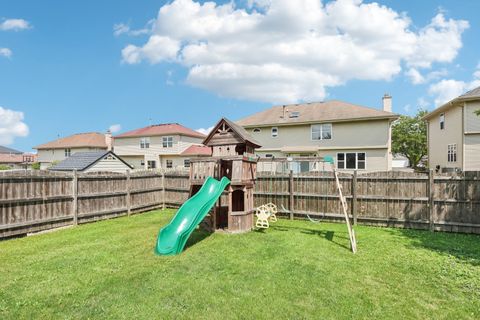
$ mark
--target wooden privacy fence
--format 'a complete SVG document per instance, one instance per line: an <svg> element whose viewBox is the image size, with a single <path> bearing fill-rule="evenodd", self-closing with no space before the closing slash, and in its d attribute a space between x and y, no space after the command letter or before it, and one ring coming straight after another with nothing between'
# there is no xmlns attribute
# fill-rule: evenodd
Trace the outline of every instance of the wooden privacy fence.
<svg viewBox="0 0 480 320"><path fill-rule="evenodd" d="M14 171L0 173L0 238L42 230L126 215L165 206L164 197L165 192L163 180L165 176L160 172L142 172L129 174L90 174L64 173L45 171Z"/></svg>
<svg viewBox="0 0 480 320"><path fill-rule="evenodd" d="M0 172L0 238L58 227L122 216L157 208L178 207L189 197L189 176L187 172L166 172L150 171L127 174L78 174L41 171ZM355 223L472 233L480 233L480 173L467 173L460 176L436 176L432 173L426 174L395 172L378 172L363 174L340 174L340 180L349 205L349 209ZM260 174L255 185L255 206L273 201L280 209L282 204L292 213L292 217L303 217L307 214L313 217L329 220L341 220L340 205L333 175L327 171L293 174Z"/></svg>
<svg viewBox="0 0 480 320"><path fill-rule="evenodd" d="M458 176L435 176L432 171L428 174L411 173L391 171L360 174L340 174L340 180L354 223L360 222L365 224L456 232L475 233L480 234L480 172L468 172ZM340 212L340 204L333 174L329 172L315 172L296 174L291 173L287 175L262 175L258 177L255 192L255 206L273 201L280 209L282 205L290 211L291 217L308 215L317 219L338 220L342 219Z"/></svg>

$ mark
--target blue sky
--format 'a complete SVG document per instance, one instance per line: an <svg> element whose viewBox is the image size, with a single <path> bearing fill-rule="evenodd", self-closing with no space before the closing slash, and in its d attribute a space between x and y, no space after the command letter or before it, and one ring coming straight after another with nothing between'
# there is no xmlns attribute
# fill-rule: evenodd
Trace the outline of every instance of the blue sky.
<svg viewBox="0 0 480 320"><path fill-rule="evenodd" d="M477 84L479 79L480 43L479 1L379 1L380 6L372 6L371 1L354 1L324 2L317 11L310 8L319 0L291 1L241 1L221 7L226 2L217 2L218 6L184 0L174 2L158 1L53 1L0 1L0 50L0 113L0 141L12 147L26 151L38 144L77 132L103 131L118 123L124 131L156 123L177 122L194 129L211 127L222 115L235 120L278 103L335 99L380 108L381 96L387 91L394 97L394 112L413 114L419 105L432 109L444 100ZM12 19L22 19L26 24L4 24ZM158 18L159 10L163 6L165 11ZM354 20L347 14L356 13ZM419 48L419 43L430 44Z"/></svg>

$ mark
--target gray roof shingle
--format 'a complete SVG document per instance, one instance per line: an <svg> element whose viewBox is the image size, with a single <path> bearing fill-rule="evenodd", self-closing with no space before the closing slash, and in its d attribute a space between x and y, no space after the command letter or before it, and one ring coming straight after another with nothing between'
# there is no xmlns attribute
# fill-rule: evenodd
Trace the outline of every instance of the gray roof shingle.
<svg viewBox="0 0 480 320"><path fill-rule="evenodd" d="M0 154L23 154L23 152L10 148L4 146L0 146Z"/></svg>
<svg viewBox="0 0 480 320"><path fill-rule="evenodd" d="M72 171L76 170L78 171L82 171L86 169L102 158L106 155L114 152L108 151L96 151L94 152L78 152L74 154L50 168L49 170L58 171ZM119 157L114 154L115 156L123 162Z"/></svg>
<svg viewBox="0 0 480 320"><path fill-rule="evenodd" d="M480 86L478 87L473 89L459 96L458 98L461 99L466 98L464 99L471 98L480 98Z"/></svg>

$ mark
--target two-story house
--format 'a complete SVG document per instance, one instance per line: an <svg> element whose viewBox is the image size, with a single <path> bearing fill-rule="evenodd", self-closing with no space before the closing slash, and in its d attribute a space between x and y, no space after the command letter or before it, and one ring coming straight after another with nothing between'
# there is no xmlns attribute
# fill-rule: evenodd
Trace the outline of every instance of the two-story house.
<svg viewBox="0 0 480 320"><path fill-rule="evenodd" d="M391 96L385 95L383 99L383 110L374 109L336 100L322 102L276 106L237 121L242 126L263 146L255 152L262 157L315 157L332 156L336 161L337 167L341 170L357 170L380 171L391 170L392 163L391 144L391 124L399 116L391 112L392 100Z"/></svg>
<svg viewBox="0 0 480 320"><path fill-rule="evenodd" d="M123 133L114 137L114 150L116 154L120 156L127 162L136 169L150 169L161 168L172 169L189 167L189 159L193 157L204 156L211 156L211 149L203 146L201 142L205 139L205 135L176 123L163 124L153 125Z"/></svg>
<svg viewBox="0 0 480 320"><path fill-rule="evenodd" d="M105 151L112 149L112 137L110 131L105 134L94 132L90 132L88 133L80 133L57 139L34 147L38 151L37 155L38 161L40 164L40 169L44 170L78 152Z"/></svg>
<svg viewBox="0 0 480 320"><path fill-rule="evenodd" d="M0 166L12 169L30 169L33 163L36 162L36 155L29 153L24 153L20 151L11 148L0 146Z"/></svg>
<svg viewBox="0 0 480 320"><path fill-rule="evenodd" d="M428 135L428 156L430 168L445 172L457 170L468 171L476 171L480 170L480 118L475 112L480 109L480 86L448 102L426 115L423 119L427 121Z"/></svg>

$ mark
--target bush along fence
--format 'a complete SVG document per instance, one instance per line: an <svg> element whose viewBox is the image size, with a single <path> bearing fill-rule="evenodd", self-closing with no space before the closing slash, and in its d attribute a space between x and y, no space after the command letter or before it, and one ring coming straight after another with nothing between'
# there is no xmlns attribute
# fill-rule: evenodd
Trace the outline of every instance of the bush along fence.
<svg viewBox="0 0 480 320"><path fill-rule="evenodd" d="M91 174L63 173L44 171L18 171L0 173L0 238L132 214L157 208L178 207L189 197L189 177L187 172L168 172L150 171L125 174ZM475 172L454 176L435 176L433 172L426 174L395 172L377 172L361 174L341 174L340 179L354 223L387 226L480 234L480 173ZM300 218L308 215L313 218L331 221L341 220L340 205L333 175L329 172L293 173L285 174L258 173L255 189L255 206L270 202L274 203L280 208L285 207L290 218Z"/></svg>

